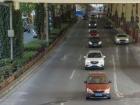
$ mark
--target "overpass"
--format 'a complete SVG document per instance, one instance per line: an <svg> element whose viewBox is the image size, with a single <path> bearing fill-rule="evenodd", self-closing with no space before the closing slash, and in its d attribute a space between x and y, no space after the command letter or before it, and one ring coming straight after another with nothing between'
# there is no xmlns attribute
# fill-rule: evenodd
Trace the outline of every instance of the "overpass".
<svg viewBox="0 0 140 105"><path fill-rule="evenodd" d="M0 2L9 1L19 2L30 3L28 2L33 3L140 3L140 0L0 0Z"/></svg>

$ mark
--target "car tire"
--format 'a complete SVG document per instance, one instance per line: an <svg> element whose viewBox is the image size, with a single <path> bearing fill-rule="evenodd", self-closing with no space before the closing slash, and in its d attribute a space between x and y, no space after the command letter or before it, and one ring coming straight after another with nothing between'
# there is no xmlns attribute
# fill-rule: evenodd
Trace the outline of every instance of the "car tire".
<svg viewBox="0 0 140 105"><path fill-rule="evenodd" d="M111 96L110 96L108 97L107 98L107 99L111 99Z"/></svg>
<svg viewBox="0 0 140 105"><path fill-rule="evenodd" d="M86 96L86 100L90 100L90 97Z"/></svg>

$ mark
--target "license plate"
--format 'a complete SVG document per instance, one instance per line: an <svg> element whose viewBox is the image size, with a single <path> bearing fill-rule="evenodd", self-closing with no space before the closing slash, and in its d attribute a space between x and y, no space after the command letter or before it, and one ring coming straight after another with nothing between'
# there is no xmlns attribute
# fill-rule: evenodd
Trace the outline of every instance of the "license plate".
<svg viewBox="0 0 140 105"><path fill-rule="evenodd" d="M100 93L95 93L95 96L102 96L102 94Z"/></svg>

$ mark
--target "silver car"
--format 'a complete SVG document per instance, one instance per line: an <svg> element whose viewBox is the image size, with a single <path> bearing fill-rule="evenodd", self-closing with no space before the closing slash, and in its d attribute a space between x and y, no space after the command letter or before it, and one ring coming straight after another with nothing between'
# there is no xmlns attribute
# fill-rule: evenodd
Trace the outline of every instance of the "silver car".
<svg viewBox="0 0 140 105"><path fill-rule="evenodd" d="M117 34L115 37L115 43L118 44L128 44L130 41L129 35L128 35L124 33L125 34L121 33L123 34Z"/></svg>

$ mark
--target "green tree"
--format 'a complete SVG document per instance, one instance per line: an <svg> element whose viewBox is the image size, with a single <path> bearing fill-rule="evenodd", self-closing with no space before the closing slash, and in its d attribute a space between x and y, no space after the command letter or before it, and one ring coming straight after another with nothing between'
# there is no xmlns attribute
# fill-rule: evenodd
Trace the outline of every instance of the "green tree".
<svg viewBox="0 0 140 105"><path fill-rule="evenodd" d="M10 53L10 49L9 51L10 47L9 40L7 31L9 28L9 8L1 5L0 8L0 43L1 47L0 48L1 58L4 58L9 57Z"/></svg>
<svg viewBox="0 0 140 105"><path fill-rule="evenodd" d="M45 15L45 11L44 4L42 3L38 3L40 4L36 4L35 9L35 14L36 12L35 19L35 26L38 36L39 39L44 39L45 38L44 29L44 23Z"/></svg>
<svg viewBox="0 0 140 105"><path fill-rule="evenodd" d="M29 3L21 3L20 5L20 9L22 13L28 14L32 12L35 8L35 6L36 4L31 3L33 4Z"/></svg>
<svg viewBox="0 0 140 105"><path fill-rule="evenodd" d="M20 10L13 10L13 28L15 33L14 42L14 56L17 57L21 57L23 53L23 29L22 25L23 27L22 23L21 12Z"/></svg>

